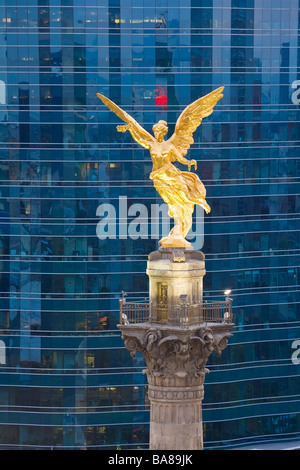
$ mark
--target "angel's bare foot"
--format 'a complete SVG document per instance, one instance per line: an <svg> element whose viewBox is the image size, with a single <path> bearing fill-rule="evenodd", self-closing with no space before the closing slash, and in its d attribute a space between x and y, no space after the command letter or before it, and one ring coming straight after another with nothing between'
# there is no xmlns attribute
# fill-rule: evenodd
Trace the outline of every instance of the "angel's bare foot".
<svg viewBox="0 0 300 470"><path fill-rule="evenodd" d="M161 246L178 247L190 247L191 243L186 240L183 235L179 230L176 230L176 227L177 226L173 227L168 236L163 238L159 241L159 245Z"/></svg>
<svg viewBox="0 0 300 470"><path fill-rule="evenodd" d="M168 235L170 236L162 238L159 242L159 245L163 247L190 247L191 245L191 243L186 240L182 235L180 236Z"/></svg>

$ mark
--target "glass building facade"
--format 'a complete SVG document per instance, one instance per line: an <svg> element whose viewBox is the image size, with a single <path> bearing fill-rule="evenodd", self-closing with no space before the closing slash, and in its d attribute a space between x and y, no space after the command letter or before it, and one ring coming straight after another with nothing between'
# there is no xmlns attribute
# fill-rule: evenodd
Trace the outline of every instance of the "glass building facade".
<svg viewBox="0 0 300 470"><path fill-rule="evenodd" d="M197 173L207 188L207 200L213 210L205 219L205 241L202 250L206 255L205 299L222 298L224 288L232 288L235 328L228 347L221 357L210 356L203 408L205 448L228 448L246 443L296 438L300 436L300 364L292 359L295 341L300 339L299 293L300 277L300 190L299 127L300 80L300 5L298 0L6 0L0 2L0 265L0 449L147 449L149 437L149 405L142 357L131 358L124 346L117 328L120 290L139 300L149 294L146 270L147 255L156 249L158 239L149 235L151 228L137 223L138 207L133 204L143 204L150 214L151 205L162 202L149 180L151 165L149 153L115 128L121 122L96 97L97 91L110 98L150 131L157 119L167 120L170 134L181 111L192 101L224 84L224 97L216 106L213 115L205 119L194 135L195 141L187 157L198 161ZM102 219L111 224L109 236L100 238L95 230Z"/></svg>

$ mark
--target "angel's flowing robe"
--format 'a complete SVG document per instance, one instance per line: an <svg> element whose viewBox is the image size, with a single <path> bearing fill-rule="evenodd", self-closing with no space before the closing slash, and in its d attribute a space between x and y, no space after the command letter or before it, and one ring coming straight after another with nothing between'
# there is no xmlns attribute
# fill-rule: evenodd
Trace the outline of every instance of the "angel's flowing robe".
<svg viewBox="0 0 300 470"><path fill-rule="evenodd" d="M154 186L164 201L168 204L170 217L174 218L179 217L190 218L193 212L194 204L199 204L208 212L211 210L205 200L206 190L203 184L197 175L191 172L181 171L169 162L150 174L150 179L153 179Z"/></svg>

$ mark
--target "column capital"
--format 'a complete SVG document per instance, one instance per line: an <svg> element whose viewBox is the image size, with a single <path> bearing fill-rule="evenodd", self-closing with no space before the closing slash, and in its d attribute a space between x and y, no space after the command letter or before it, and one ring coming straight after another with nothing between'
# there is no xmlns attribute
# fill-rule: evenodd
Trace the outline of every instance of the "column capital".
<svg viewBox="0 0 300 470"><path fill-rule="evenodd" d="M148 369L144 371L147 375L149 385L161 387L193 387L202 385L204 381L205 375L208 371L205 366L209 356L214 351L219 355L226 348L228 339L231 335L229 325L216 324L211 326L206 325L202 325L187 329L158 325L136 325L123 325L120 327L122 331L122 337L125 342L125 346L133 357L139 350L143 355Z"/></svg>

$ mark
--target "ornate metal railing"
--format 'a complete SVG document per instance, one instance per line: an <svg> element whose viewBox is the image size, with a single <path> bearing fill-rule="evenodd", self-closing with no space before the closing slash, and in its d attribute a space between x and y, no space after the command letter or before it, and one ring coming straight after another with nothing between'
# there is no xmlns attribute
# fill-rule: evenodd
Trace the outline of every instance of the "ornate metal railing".
<svg viewBox="0 0 300 470"><path fill-rule="evenodd" d="M127 302L123 299L120 299L120 324L137 323L145 323L149 322L150 316L150 304L146 300L143 302Z"/></svg>
<svg viewBox="0 0 300 470"><path fill-rule="evenodd" d="M146 300L141 302L127 302L123 297L120 301L120 324L133 324L142 323L165 324L170 324L174 326L179 326L183 328L202 323L232 323L232 300L207 302L195 304L190 304L183 302L180 305L173 307L171 314L169 313L167 305L155 305Z"/></svg>

